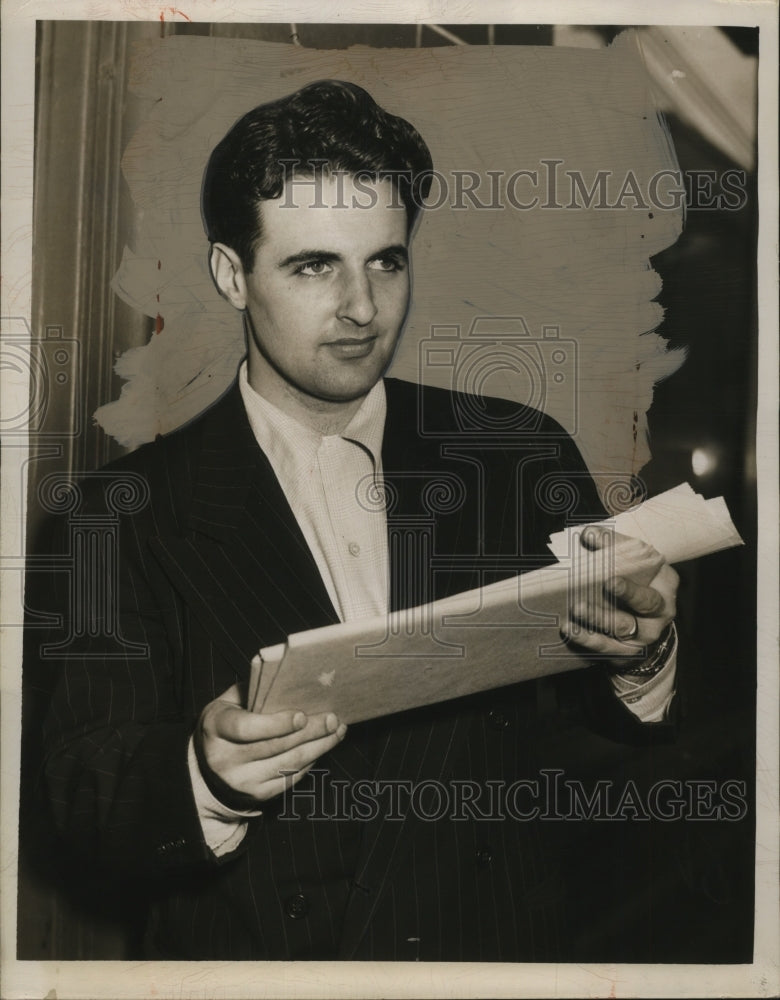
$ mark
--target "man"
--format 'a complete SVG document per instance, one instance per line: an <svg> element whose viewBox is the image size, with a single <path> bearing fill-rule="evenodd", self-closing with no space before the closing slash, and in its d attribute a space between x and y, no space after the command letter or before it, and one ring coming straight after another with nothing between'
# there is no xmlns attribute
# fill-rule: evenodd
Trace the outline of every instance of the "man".
<svg viewBox="0 0 780 1000"><path fill-rule="evenodd" d="M574 444L549 418L501 400L485 401L475 418L473 399L384 379L402 330L410 295L410 238L432 161L413 126L384 112L356 85L330 81L312 85L242 118L213 152L203 181L203 209L215 285L244 318L248 351L236 385L198 421L109 466L106 477L84 485L77 517L99 517L110 505L110 484L141 483L147 499L119 518L115 635L129 655L103 656L99 627L83 629L60 665L46 728L46 775L57 824L75 849L102 873L144 885L151 904L146 939L149 956L189 959L312 958L552 960L558 958L565 894L539 825L498 810L436 819L428 797L402 802L385 799L364 811L336 808L343 789L435 788L526 781L534 772L535 687L523 684L346 728L336 717L291 710L265 716L247 711L244 700L250 660L257 650L302 630L421 603L550 562L545 540L569 518L594 519L603 511ZM598 661L586 686L597 717L620 735L666 727L674 680L676 573L662 564L650 586L615 578L595 608L576 592L561 635ZM66 582L53 575L50 603L68 629L74 605ZM565 512L543 503L543 484L568 483L574 499ZM432 487L454 487L457 502L435 504ZM58 550L68 549L68 524L63 519ZM105 612L95 605L85 615L95 624ZM608 535L595 533L590 545L605 546ZM490 433L508 421L516 434Z"/></svg>

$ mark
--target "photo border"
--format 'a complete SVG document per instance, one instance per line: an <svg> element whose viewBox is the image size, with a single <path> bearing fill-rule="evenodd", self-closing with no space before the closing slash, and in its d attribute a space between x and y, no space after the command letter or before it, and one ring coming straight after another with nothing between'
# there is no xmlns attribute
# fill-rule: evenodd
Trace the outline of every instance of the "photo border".
<svg viewBox="0 0 780 1000"><path fill-rule="evenodd" d="M769 1L720 3L707 0L657 2L649 18L647 6L638 2L546 3L532 0L521 5L492 0L479 6L478 23L525 23L731 25L760 26L758 202L759 206L758 259L759 343L757 437L758 509L758 633L756 907L754 963L742 966L646 965L522 965L520 977L517 965L405 963L219 963L21 962L16 960L16 852L20 750L22 629L7 629L2 638L2 755L0 840L3 908L0 943L3 997L213 997L656 996L777 995L780 927L778 916L778 674L777 665L778 575L777 414L778 410L777 199L777 5ZM243 0L188 0L179 8L138 0L4 0L2 11L2 116L3 280L1 316L31 319L32 185L36 20L153 20L181 16L200 21L431 23L475 23L472 4L398 2L391 11L385 3L326 2L289 4L268 0L261 5ZM2 559L22 552L25 497L18 495L27 451L20 442L5 440L2 451ZM27 404L27 383L3 373L2 414L22 412ZM20 594L3 591L1 621L21 620Z"/></svg>

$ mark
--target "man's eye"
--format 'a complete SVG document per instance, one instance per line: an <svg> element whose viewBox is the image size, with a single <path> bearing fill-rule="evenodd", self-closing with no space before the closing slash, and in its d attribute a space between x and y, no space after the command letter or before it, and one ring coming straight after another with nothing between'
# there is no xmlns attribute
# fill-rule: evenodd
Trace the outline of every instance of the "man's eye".
<svg viewBox="0 0 780 1000"><path fill-rule="evenodd" d="M317 260L313 260L300 265L296 268L294 273L306 276L317 276L327 273L331 268L329 264L325 261Z"/></svg>
<svg viewBox="0 0 780 1000"><path fill-rule="evenodd" d="M369 267L373 269L385 272L391 272L403 270L404 266L404 262L400 258L392 257L376 258L369 262Z"/></svg>

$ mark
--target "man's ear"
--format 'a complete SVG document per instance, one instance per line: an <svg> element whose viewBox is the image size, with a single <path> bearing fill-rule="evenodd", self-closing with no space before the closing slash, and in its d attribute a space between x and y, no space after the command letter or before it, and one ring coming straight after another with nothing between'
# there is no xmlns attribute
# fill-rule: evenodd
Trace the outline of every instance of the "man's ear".
<svg viewBox="0 0 780 1000"><path fill-rule="evenodd" d="M232 304L236 309L243 311L246 307L247 298L246 285L246 280L242 263L238 255L232 248L220 243L213 243L210 248L209 257L209 264L212 278L220 294Z"/></svg>

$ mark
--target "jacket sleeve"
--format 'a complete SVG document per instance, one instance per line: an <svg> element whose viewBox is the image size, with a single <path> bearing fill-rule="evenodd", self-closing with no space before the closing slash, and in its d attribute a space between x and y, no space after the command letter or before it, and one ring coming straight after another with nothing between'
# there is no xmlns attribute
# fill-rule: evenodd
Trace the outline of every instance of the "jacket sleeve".
<svg viewBox="0 0 780 1000"><path fill-rule="evenodd" d="M46 678L51 695L42 733L43 772L56 825L74 850L96 868L122 876L152 875L214 860L203 840L189 777L187 749L195 719L177 696L176 673L181 667L180 625L174 601L161 596L165 589L145 546L152 514L149 508L118 514L106 486L121 481L102 475L78 488L79 507L57 517L45 552L36 554L30 564L38 586L30 586L40 611L50 617L51 627L35 630L27 646L25 674Z"/></svg>
<svg viewBox="0 0 780 1000"><path fill-rule="evenodd" d="M586 726L611 740L634 745L653 745L672 741L676 735L679 716L680 664L684 662L686 642L681 634L677 652L677 689L663 721L648 723L641 720L617 697L605 667L597 664L586 670L556 677L555 685L569 703L575 691ZM568 524L600 520L608 516L595 482L572 438L559 428L559 437L553 434L556 425L550 421L546 429L558 443L559 452L545 476L536 485L536 497L541 509L536 515L543 522L543 530L548 534L561 529ZM626 479L616 479L606 485L619 491L625 500L630 484Z"/></svg>

